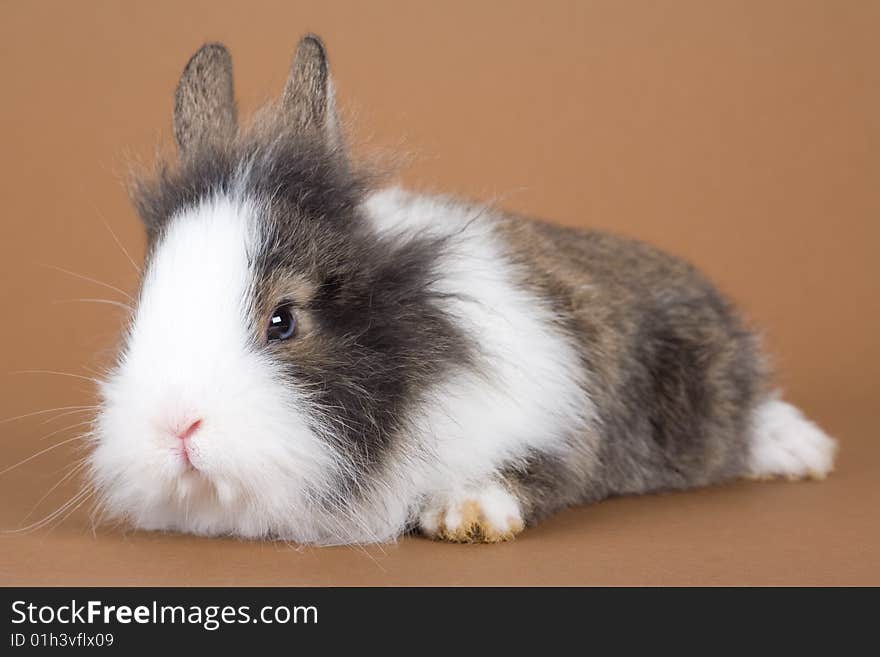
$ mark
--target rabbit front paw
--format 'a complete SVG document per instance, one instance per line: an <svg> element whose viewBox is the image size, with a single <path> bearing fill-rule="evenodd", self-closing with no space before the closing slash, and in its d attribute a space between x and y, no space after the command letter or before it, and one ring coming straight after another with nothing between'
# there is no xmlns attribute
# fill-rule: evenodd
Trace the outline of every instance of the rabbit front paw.
<svg viewBox="0 0 880 657"><path fill-rule="evenodd" d="M445 541L463 543L494 543L510 540L524 529L524 523L519 502L511 492L496 482L481 488L471 488L451 494L440 494L431 499L422 510L419 517L419 527L422 533L431 538Z"/></svg>

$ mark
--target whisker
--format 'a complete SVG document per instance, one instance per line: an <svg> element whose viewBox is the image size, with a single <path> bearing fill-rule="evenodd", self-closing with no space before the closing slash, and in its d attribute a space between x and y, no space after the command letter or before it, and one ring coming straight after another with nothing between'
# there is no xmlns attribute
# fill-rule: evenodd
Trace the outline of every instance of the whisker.
<svg viewBox="0 0 880 657"><path fill-rule="evenodd" d="M43 264L42 266L61 272L88 282L102 286L121 294L133 302L135 301L132 296L120 288L85 275L52 265Z"/></svg>
<svg viewBox="0 0 880 657"><path fill-rule="evenodd" d="M87 487L83 487L80 491L75 494L58 508L43 518L26 526L11 530L2 530L2 533L8 534L25 533L42 527L61 515L73 505L75 510L86 499L95 492Z"/></svg>
<svg viewBox="0 0 880 657"><path fill-rule="evenodd" d="M98 385L102 382L99 379L71 373L48 370L19 370L10 372L10 374L42 374L64 376L75 378L88 381Z"/></svg>
<svg viewBox="0 0 880 657"><path fill-rule="evenodd" d="M93 367L87 366L84 369L89 373L101 379L107 379L111 374L111 369L104 368L100 371Z"/></svg>
<svg viewBox="0 0 880 657"><path fill-rule="evenodd" d="M140 273L141 271L139 267L124 246L121 241L112 229L109 224L105 219L103 222L105 226L110 233L116 243L122 251L134 268L136 272Z"/></svg>
<svg viewBox="0 0 880 657"><path fill-rule="evenodd" d="M44 500L48 498L50 494L76 474L81 471L88 461L88 457L84 457L73 464L69 471L50 488L34 505L22 519L22 522L26 520L37 510Z"/></svg>
<svg viewBox="0 0 880 657"><path fill-rule="evenodd" d="M59 519L55 523L54 527L51 528L50 531L56 528L61 525L74 513L80 508L96 493L93 489L76 504L71 508Z"/></svg>
<svg viewBox="0 0 880 657"><path fill-rule="evenodd" d="M115 306L130 312L134 309L128 304L121 302L112 300L97 298L72 298L74 299L56 300L52 301L53 304L59 304L79 302L83 302L103 304Z"/></svg>
<svg viewBox="0 0 880 657"><path fill-rule="evenodd" d="M90 419L85 421L81 422L64 427L56 430L38 439L39 441L43 441L48 439L53 436L68 430L87 425L91 424L92 422Z"/></svg>
<svg viewBox="0 0 880 657"><path fill-rule="evenodd" d="M84 486L66 501L53 511L48 514L41 519L24 527L10 530L3 530L3 533L9 534L26 532L44 525L62 513L73 504L80 500L88 490L88 487Z"/></svg>
<svg viewBox="0 0 880 657"><path fill-rule="evenodd" d="M98 410L99 406L88 406L77 410L70 410L56 415L39 423L42 425L48 424L57 420L63 417L73 415L80 413L90 413Z"/></svg>
<svg viewBox="0 0 880 657"><path fill-rule="evenodd" d="M72 409L96 409L96 406L66 406L64 407L60 407L35 411L7 418L0 420L0 424L4 424L10 422L35 416L41 415L58 411L66 411ZM58 415L50 419L50 421L62 416Z"/></svg>
<svg viewBox="0 0 880 657"><path fill-rule="evenodd" d="M4 475L12 470L21 466L40 456L61 446L77 440L80 440L84 437L81 435L77 435L54 444L48 447L43 449L19 462L0 471L0 475Z"/></svg>
<svg viewBox="0 0 880 657"><path fill-rule="evenodd" d="M106 506L103 500L99 497L96 501L93 509L90 515L91 529L93 536L96 536L97 527L103 523L107 512Z"/></svg>

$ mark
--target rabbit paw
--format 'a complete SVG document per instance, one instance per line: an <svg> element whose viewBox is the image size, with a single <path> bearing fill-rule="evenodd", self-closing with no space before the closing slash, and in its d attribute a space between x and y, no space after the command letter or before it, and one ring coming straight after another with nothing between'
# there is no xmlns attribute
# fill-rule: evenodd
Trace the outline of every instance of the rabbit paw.
<svg viewBox="0 0 880 657"><path fill-rule="evenodd" d="M494 483L480 489L469 489L455 494L439 495L429 501L420 513L419 526L422 533L434 539L462 543L492 543L510 540L525 528L519 503L511 493L499 484Z"/></svg>

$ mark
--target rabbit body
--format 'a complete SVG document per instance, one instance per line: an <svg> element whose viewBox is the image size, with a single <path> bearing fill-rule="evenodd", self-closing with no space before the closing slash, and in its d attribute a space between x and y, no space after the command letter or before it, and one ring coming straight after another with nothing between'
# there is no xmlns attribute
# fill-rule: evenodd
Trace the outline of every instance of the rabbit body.
<svg viewBox="0 0 880 657"><path fill-rule="evenodd" d="M221 45L204 46L185 69L175 100L175 130L181 162L138 184L134 195L148 234L148 252L138 302L114 369L104 383L89 469L105 512L140 527L203 534L277 538L322 544L386 541L412 530L450 541L503 541L560 508L617 495L690 488L747 476L824 476L832 466L834 442L769 389L767 367L756 340L727 301L692 266L642 243L594 231L578 231L504 213L489 207L382 187L350 161L341 135L323 44L311 35L300 43L283 98L245 130L238 130L228 52Z"/></svg>

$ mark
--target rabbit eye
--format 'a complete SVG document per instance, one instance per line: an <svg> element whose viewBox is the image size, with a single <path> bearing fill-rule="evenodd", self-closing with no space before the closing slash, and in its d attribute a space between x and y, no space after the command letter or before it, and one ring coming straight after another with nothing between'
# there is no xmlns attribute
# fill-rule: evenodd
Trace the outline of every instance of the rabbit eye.
<svg viewBox="0 0 880 657"><path fill-rule="evenodd" d="M295 334L297 325L291 304L287 303L279 306L273 311L270 317L267 330L267 341L282 341L290 339Z"/></svg>

